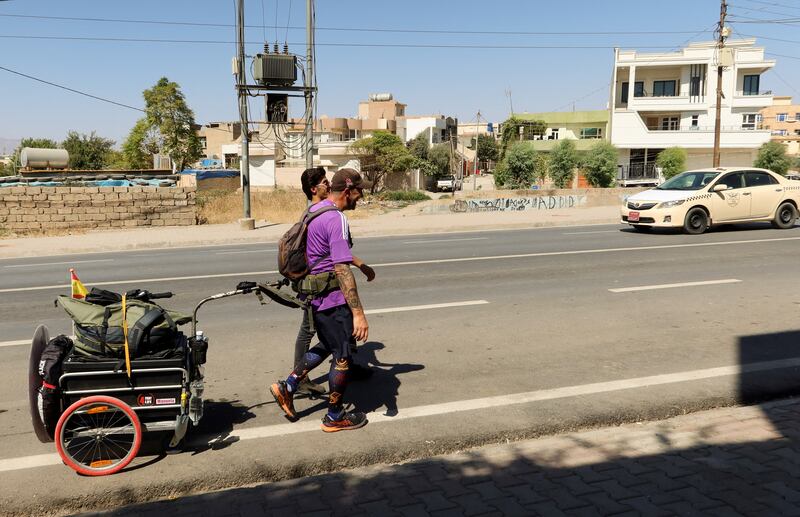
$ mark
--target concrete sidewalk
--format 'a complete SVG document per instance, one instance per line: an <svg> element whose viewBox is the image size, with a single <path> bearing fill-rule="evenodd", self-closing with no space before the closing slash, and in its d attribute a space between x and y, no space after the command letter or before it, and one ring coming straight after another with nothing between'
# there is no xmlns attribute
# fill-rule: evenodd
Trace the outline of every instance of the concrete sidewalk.
<svg viewBox="0 0 800 517"><path fill-rule="evenodd" d="M302 515L618 515L800 515L800 401L786 400L755 406L714 409L660 421L626 425L486 447L400 464L375 466L274 483L184 497L169 501L132 506L111 511L110 515L127 516L185 515L200 516Z"/></svg>
<svg viewBox="0 0 800 517"><path fill-rule="evenodd" d="M291 225L287 224L271 224L259 220L254 231L241 230L237 224L225 224L172 227L143 227L121 230L92 231L71 235L44 237L23 237L11 239L0 239L0 258L9 258L74 254L94 252L226 244L238 244L276 242ZM619 222L618 206L563 209L496 212L423 214L413 205L404 209L363 219L353 218L350 225L354 237L434 233L482 230L583 225Z"/></svg>

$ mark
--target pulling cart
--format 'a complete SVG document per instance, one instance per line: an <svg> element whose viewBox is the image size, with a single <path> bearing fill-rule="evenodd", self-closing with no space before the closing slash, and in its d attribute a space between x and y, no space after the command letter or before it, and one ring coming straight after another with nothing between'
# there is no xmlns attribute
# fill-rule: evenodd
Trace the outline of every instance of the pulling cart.
<svg viewBox="0 0 800 517"><path fill-rule="evenodd" d="M293 296L280 291L281 283L269 284L241 282L236 290L207 297L197 304L192 314L190 336L179 333L174 353L168 358L114 359L88 361L68 352L62 363L63 368L56 385L50 387L57 395L55 411L43 411L42 385L43 379L39 372L42 354L50 339L47 327L42 325L36 329L32 342L29 366L29 392L32 423L37 438L42 442L54 441L59 455L66 465L83 475L98 476L116 473L126 467L138 454L144 433L159 432L172 432L168 447L177 448L182 442L190 426L198 424L203 415L203 400L204 382L203 372L208 342L203 332L197 329L197 311L209 301L255 292L263 303L262 292L284 305L295 307L303 306ZM141 291L140 299L148 302L161 298L170 298L172 293L152 293Z"/></svg>

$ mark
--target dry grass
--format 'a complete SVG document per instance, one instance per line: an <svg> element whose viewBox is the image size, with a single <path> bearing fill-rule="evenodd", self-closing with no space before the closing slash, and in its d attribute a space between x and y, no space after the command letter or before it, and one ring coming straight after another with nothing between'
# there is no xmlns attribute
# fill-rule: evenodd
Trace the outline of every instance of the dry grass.
<svg viewBox="0 0 800 517"><path fill-rule="evenodd" d="M306 207L306 199L301 190L287 190L279 189L272 191L259 191L251 193L251 214L256 219L279 223L295 222ZM197 192L197 208L198 220L200 224L219 224L235 222L243 216L243 204L241 191L219 190L206 190Z"/></svg>
<svg viewBox="0 0 800 517"><path fill-rule="evenodd" d="M51 237L73 235L77 235L86 233L91 229L83 228L76 228L33 230L18 230L14 231L0 226L0 240L7 240L19 238L40 237Z"/></svg>
<svg viewBox="0 0 800 517"><path fill-rule="evenodd" d="M265 220L276 223L295 223L307 206L306 198L301 190L288 189L278 189L267 191L257 191L251 193L251 214L257 220ZM197 206L198 220L200 224L216 224L233 223L242 217L243 212L241 191L219 190L206 190L197 192ZM373 203L359 205L358 209L347 213L349 219L360 219L387 212L386 208Z"/></svg>

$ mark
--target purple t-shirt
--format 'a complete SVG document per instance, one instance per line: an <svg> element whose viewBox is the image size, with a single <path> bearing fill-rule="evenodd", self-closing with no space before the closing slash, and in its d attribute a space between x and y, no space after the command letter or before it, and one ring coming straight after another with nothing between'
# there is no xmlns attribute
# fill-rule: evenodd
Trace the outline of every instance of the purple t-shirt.
<svg viewBox="0 0 800 517"><path fill-rule="evenodd" d="M352 245L347 218L341 211L331 210L315 218L308 226L306 252L308 264L313 266L310 273L315 274L334 271L334 264L349 264L354 259L350 250ZM340 289L335 289L327 294L313 300L311 304L319 310L323 310L346 304L345 298ZM331 201L325 200L312 206L309 211L313 212L325 206L335 206Z"/></svg>

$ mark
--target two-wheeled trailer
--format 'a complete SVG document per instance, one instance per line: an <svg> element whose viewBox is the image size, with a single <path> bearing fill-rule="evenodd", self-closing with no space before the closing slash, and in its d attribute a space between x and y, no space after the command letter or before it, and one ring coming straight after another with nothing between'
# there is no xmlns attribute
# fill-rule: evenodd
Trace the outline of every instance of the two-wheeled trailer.
<svg viewBox="0 0 800 517"><path fill-rule="evenodd" d="M178 333L177 353L168 358L131 359L128 364L119 358L85 361L71 354L66 357L56 390L60 398L57 422L44 422L41 408L39 362L49 338L48 328L40 325L34 333L29 364L29 390L32 421L37 438L43 442L55 441L57 451L66 465L81 474L92 476L113 474L125 468L138 454L145 432L172 432L168 447L175 448L182 442L190 426L198 423L203 415L203 396L204 386L203 369L208 343L206 336L197 329L197 314L200 307L210 301L267 289L278 291L280 284L263 285L247 282L239 285L236 290L207 297L197 304L192 315L192 328L190 336ZM171 297L172 293L154 294L140 290L140 299L147 301Z"/></svg>

